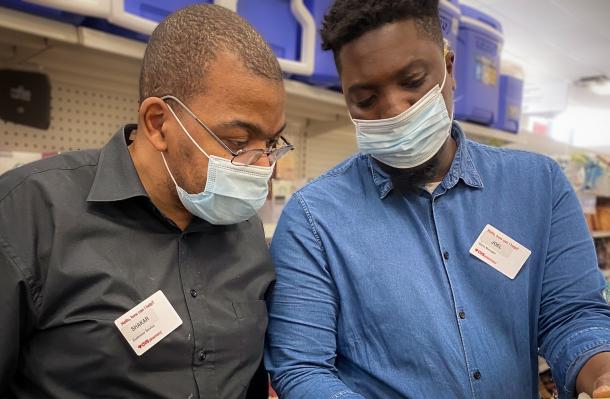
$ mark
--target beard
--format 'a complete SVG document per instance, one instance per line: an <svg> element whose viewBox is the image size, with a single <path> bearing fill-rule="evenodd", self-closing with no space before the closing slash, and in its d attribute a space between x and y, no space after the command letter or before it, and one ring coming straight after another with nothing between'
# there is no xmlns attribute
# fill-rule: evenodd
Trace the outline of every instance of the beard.
<svg viewBox="0 0 610 399"><path fill-rule="evenodd" d="M441 158L447 142L445 142L434 156L423 164L413 168L405 169L392 167L376 159L375 160L382 170L388 174L392 182L394 188L404 195L417 193L424 184L432 182L437 175L441 166Z"/></svg>

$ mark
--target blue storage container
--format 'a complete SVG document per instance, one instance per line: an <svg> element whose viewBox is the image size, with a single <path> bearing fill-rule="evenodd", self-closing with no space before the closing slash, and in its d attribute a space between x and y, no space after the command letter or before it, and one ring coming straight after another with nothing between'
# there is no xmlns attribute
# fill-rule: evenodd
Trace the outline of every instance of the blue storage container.
<svg viewBox="0 0 610 399"><path fill-rule="evenodd" d="M32 4L22 0L0 0L0 6L31 14L75 25L79 25L84 20L84 16L64 11L50 7L34 4Z"/></svg>
<svg viewBox="0 0 610 399"><path fill-rule="evenodd" d="M495 128L514 133L519 132L519 124L521 116L522 107L523 91L524 84L522 71L514 66L510 65L506 68L503 61L502 71L500 79L500 88L498 108L498 117L494 125Z"/></svg>
<svg viewBox="0 0 610 399"><path fill-rule="evenodd" d="M324 15L332 3L332 0L305 0L305 4L311 13L317 26L316 33L314 64L314 71L312 75L301 79L312 84L320 86L333 88L340 87L340 81L333 56L332 51L323 51L321 47L321 37L319 31L321 27Z"/></svg>
<svg viewBox="0 0 610 399"><path fill-rule="evenodd" d="M503 37L501 25L498 21L488 15L468 6L462 5L461 10L462 14L460 22L456 63L455 119L465 120L486 125L491 125L495 122L498 113L499 83L499 69L501 49L503 44Z"/></svg>
<svg viewBox="0 0 610 399"><path fill-rule="evenodd" d="M112 24L125 29L148 35L150 35L158 23L171 13L186 6L196 3L212 3L212 0L174 0L170 1L150 0L112 0L109 21Z"/></svg>
<svg viewBox="0 0 610 399"><path fill-rule="evenodd" d="M236 12L245 19L263 36L278 58L293 60L298 60L300 53L300 29L298 21L291 11L291 4L290 0L238 0Z"/></svg>
<svg viewBox="0 0 610 399"><path fill-rule="evenodd" d="M440 0L439 5L439 13L442 31L444 38L448 40L453 51L457 53L457 47L459 28L461 13L459 4L459 0Z"/></svg>
<svg viewBox="0 0 610 399"><path fill-rule="evenodd" d="M26 2L67 12L84 16L102 18L106 18L110 15L111 0L82 0L78 1L72 0L23 0Z"/></svg>
<svg viewBox="0 0 610 399"><path fill-rule="evenodd" d="M214 3L224 6L236 12L250 22L261 34L275 53L284 72L301 76L311 76L314 70L315 45L316 37L316 26L313 16L303 0L215 0Z"/></svg>

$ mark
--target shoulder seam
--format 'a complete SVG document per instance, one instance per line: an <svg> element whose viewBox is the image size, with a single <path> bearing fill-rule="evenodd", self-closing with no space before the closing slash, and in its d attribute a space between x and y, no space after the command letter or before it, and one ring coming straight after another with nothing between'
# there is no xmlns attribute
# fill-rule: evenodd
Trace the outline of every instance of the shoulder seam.
<svg viewBox="0 0 610 399"><path fill-rule="evenodd" d="M70 171L77 170L81 168L86 167L97 166L97 163L93 164L81 165L77 167L71 168L57 168L47 169L31 173L23 177L21 181L14 185L4 196L0 198L0 203L5 199L30 178L33 176L44 173L54 171Z"/></svg>
<svg viewBox="0 0 610 399"><path fill-rule="evenodd" d="M322 242L316 227L314 219L305 200L299 191L293 195L298 199L301 208L304 212L310 226L311 231L322 253L326 256L326 253Z"/></svg>

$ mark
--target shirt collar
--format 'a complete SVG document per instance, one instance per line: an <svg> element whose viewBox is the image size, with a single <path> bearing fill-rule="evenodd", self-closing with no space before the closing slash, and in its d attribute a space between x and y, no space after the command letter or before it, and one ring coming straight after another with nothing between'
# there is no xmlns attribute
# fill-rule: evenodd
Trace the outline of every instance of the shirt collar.
<svg viewBox="0 0 610 399"><path fill-rule="evenodd" d="M458 183L460 179L466 184L474 188L483 188L483 183L471 156L469 149L470 145L461 128L456 122L453 122L451 134L457 145L455 156L449 171L443 180L442 184L444 188L448 190L454 187ZM388 174L382 170L380 166L373 160L371 156L367 156L367 161L372 175L373 181L377 188L381 199L385 198L394 187Z"/></svg>
<svg viewBox="0 0 610 399"><path fill-rule="evenodd" d="M128 149L129 137L132 132L138 126L134 124L129 124L122 127L101 150L94 181L89 193L87 200L89 202L109 202L122 200L135 197L148 196L139 178Z"/></svg>

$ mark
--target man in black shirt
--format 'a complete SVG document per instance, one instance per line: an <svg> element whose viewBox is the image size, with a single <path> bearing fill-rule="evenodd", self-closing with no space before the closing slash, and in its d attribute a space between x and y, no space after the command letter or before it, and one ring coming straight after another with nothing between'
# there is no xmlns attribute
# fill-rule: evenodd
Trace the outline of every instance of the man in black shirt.
<svg viewBox="0 0 610 399"><path fill-rule="evenodd" d="M267 183L276 160L292 148L280 135L285 125L282 73L275 57L258 33L237 15L219 6L195 5L172 14L157 27L148 44L141 71L139 123L122 127L103 149L67 153L22 167L0 176L0 398L266 398L267 376L260 368L267 317L264 299L275 277L265 243L261 222L255 215L267 196Z"/></svg>

